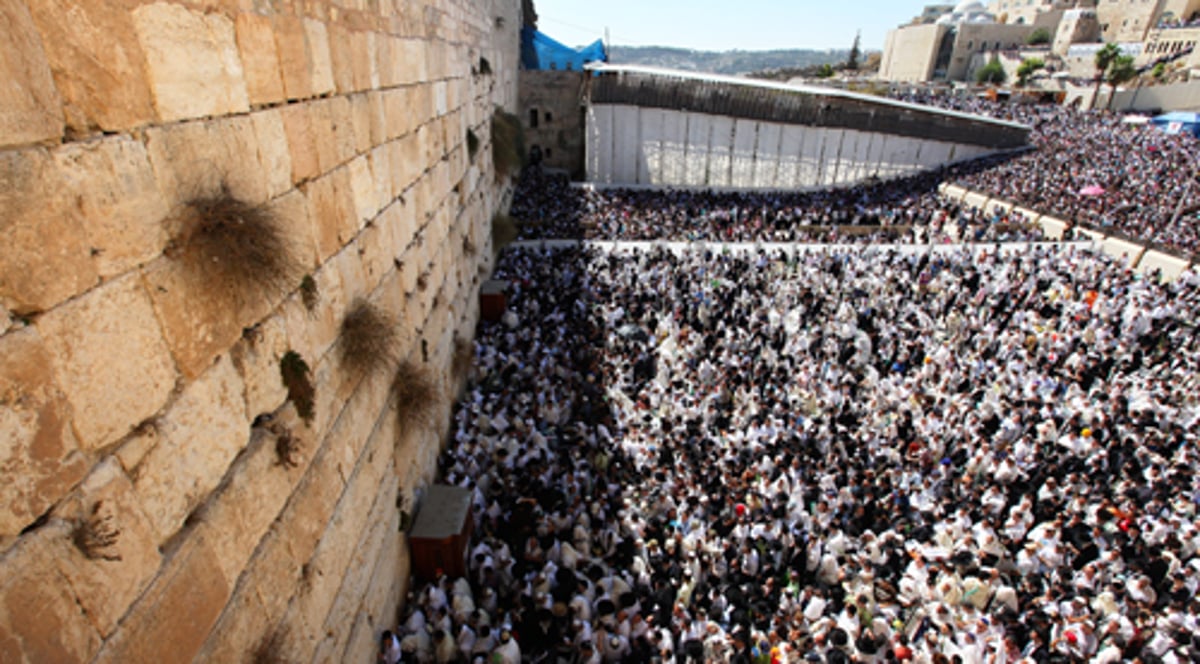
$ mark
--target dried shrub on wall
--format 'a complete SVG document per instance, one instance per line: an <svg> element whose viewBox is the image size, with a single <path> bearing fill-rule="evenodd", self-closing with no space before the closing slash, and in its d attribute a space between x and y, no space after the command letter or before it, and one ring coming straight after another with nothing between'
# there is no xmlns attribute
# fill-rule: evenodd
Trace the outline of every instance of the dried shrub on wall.
<svg viewBox="0 0 1200 664"><path fill-rule="evenodd" d="M305 275L301 281L299 289L302 301L305 307L310 313L314 311L320 299L319 290L314 278L310 275Z"/></svg>
<svg viewBox="0 0 1200 664"><path fill-rule="evenodd" d="M289 634L287 628L281 626L263 635L255 645L249 656L251 664L288 664L289 660L285 657L284 652Z"/></svg>
<svg viewBox="0 0 1200 664"><path fill-rule="evenodd" d="M494 166L499 176L511 176L517 174L524 165L525 152L523 130L519 119L513 114L496 107L491 122L491 129Z"/></svg>
<svg viewBox="0 0 1200 664"><path fill-rule="evenodd" d="M469 159L473 161L477 153L479 146L479 139L473 130L469 129L466 132L466 142Z"/></svg>
<svg viewBox="0 0 1200 664"><path fill-rule="evenodd" d="M489 75L493 74L491 65L489 60L485 57L481 57L479 61L478 70L479 74L484 75Z"/></svg>
<svg viewBox="0 0 1200 664"><path fill-rule="evenodd" d="M427 370L409 360L405 360L398 365L393 381L392 390L395 399L399 431L404 432L414 424L418 425L427 424L435 411L439 400L438 389Z"/></svg>
<svg viewBox="0 0 1200 664"><path fill-rule="evenodd" d="M114 548L118 543L121 530L115 525L115 515L110 506L103 501L99 501L93 505L88 515L77 523L72 535L73 543L88 559L99 560L118 561L122 559Z"/></svg>
<svg viewBox="0 0 1200 664"><path fill-rule="evenodd" d="M253 205L233 195L227 184L222 184L217 192L192 198L185 205L179 221L181 225L166 251L167 255L182 262L198 281L241 304L258 297L269 297L290 290L301 270L300 264L279 220L271 209L264 205Z"/></svg>
<svg viewBox="0 0 1200 664"><path fill-rule="evenodd" d="M288 398L294 405L297 412L306 423L311 424L315 411L315 388L312 382L310 368L302 357L293 350L288 350L280 360L280 368L282 381L288 392Z"/></svg>
<svg viewBox="0 0 1200 664"><path fill-rule="evenodd" d="M494 250L497 254L506 246L515 240L519 234L519 224L515 218L505 214L498 213L493 217L492 224L492 237Z"/></svg>
<svg viewBox="0 0 1200 664"><path fill-rule="evenodd" d="M458 378L464 378L472 368L474 361L474 351L472 341L456 336L454 340L452 362L452 372Z"/></svg>
<svg viewBox="0 0 1200 664"><path fill-rule="evenodd" d="M360 299L355 301L343 320L339 342L342 361L346 368L356 374L364 373L373 368L385 366L394 362L397 354L398 338L394 321L378 307Z"/></svg>

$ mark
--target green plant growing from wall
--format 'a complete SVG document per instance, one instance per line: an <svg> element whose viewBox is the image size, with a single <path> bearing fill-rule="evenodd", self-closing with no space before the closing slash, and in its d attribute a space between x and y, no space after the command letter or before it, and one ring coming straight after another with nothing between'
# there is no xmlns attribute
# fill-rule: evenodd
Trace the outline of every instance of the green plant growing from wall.
<svg viewBox="0 0 1200 664"><path fill-rule="evenodd" d="M467 128L466 135L466 142L469 160L473 161L477 153L479 146L479 139L473 130Z"/></svg>
<svg viewBox="0 0 1200 664"><path fill-rule="evenodd" d="M1049 30L1043 27L1035 29L1028 37L1025 42L1029 45L1043 45L1051 43L1053 36Z"/></svg>
<svg viewBox="0 0 1200 664"><path fill-rule="evenodd" d="M1018 80L1016 85L1023 87L1027 84L1032 75L1038 71L1045 68L1045 61L1040 58L1026 58L1020 64L1016 72Z"/></svg>
<svg viewBox="0 0 1200 664"><path fill-rule="evenodd" d="M251 204L232 194L227 184L222 184L216 192L195 197L185 203L182 214L178 218L181 226L166 249L166 255L181 262L197 281L241 304L263 297L270 297L290 290L300 272L300 264L276 214L268 206Z"/></svg>
<svg viewBox="0 0 1200 664"><path fill-rule="evenodd" d="M311 424L315 411L315 388L312 382L310 368L301 355L293 350L288 350L280 360L280 368L282 383L287 389L289 399L295 407L298 414L307 424Z"/></svg>
<svg viewBox="0 0 1200 664"><path fill-rule="evenodd" d="M352 374L363 374L374 368L383 367L394 362L397 354L398 337L394 321L385 313L376 306L360 298L353 303L343 320L339 342L342 363Z"/></svg>
<svg viewBox="0 0 1200 664"><path fill-rule="evenodd" d="M317 305L320 299L320 295L317 283L311 275L305 275L301 281L299 289L302 301L305 307L310 313L314 312Z"/></svg>
<svg viewBox="0 0 1200 664"><path fill-rule="evenodd" d="M427 370L409 360L404 360L398 364L392 385L392 391L396 406L398 433L402 436L411 426L428 424L436 409L439 398L437 386L430 377Z"/></svg>
<svg viewBox="0 0 1200 664"><path fill-rule="evenodd" d="M982 84L1002 84L1006 80L1007 76L1003 67L998 58L994 56L991 60L977 71L975 78L977 83Z"/></svg>
<svg viewBox="0 0 1200 664"><path fill-rule="evenodd" d="M492 117L491 126L493 162L498 175L502 177L516 175L524 165L525 152L523 131L520 121L517 116L504 110L497 106Z"/></svg>

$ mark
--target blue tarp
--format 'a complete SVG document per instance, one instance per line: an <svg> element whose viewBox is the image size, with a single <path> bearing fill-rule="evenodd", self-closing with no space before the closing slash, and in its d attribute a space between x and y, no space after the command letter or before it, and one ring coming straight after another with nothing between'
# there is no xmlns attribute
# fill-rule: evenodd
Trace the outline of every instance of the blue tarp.
<svg viewBox="0 0 1200 664"><path fill-rule="evenodd" d="M1152 118L1151 123L1170 134L1185 132L1200 138L1200 113L1190 112L1172 112Z"/></svg>
<svg viewBox="0 0 1200 664"><path fill-rule="evenodd" d="M602 39L580 49L571 48L532 28L522 28L521 54L523 67L528 70L568 70L581 71L585 64L598 61L607 62L607 56Z"/></svg>

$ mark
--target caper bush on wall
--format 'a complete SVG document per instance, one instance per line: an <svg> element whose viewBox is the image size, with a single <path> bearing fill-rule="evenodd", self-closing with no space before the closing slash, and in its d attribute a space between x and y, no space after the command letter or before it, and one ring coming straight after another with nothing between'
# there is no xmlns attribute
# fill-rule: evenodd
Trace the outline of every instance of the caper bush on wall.
<svg viewBox="0 0 1200 664"><path fill-rule="evenodd" d="M312 382L311 371L308 365L301 355L293 350L288 350L280 360L281 379L288 392L288 397L295 407L297 412L306 423L311 424L315 411L315 388Z"/></svg>
<svg viewBox="0 0 1200 664"><path fill-rule="evenodd" d="M354 302L343 320L339 342L341 358L344 366L353 373L358 374L365 373L374 368L386 366L394 362L398 351L398 337L395 324L391 317L374 305L360 298Z"/></svg>

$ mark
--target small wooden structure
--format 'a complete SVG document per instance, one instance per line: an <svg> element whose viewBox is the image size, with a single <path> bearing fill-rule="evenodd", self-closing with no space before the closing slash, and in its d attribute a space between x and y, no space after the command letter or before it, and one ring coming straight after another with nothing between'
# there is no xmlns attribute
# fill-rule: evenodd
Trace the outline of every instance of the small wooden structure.
<svg viewBox="0 0 1200 664"><path fill-rule="evenodd" d="M480 314L483 319L492 322L498 322L506 310L506 292L509 285L509 281L492 279L483 283L480 290Z"/></svg>
<svg viewBox="0 0 1200 664"><path fill-rule="evenodd" d="M466 557L474 520L471 515L471 494L469 490L459 487L446 485L432 485L428 489L409 535L413 573L420 579L430 581L436 579L439 570L453 578L467 575Z"/></svg>

